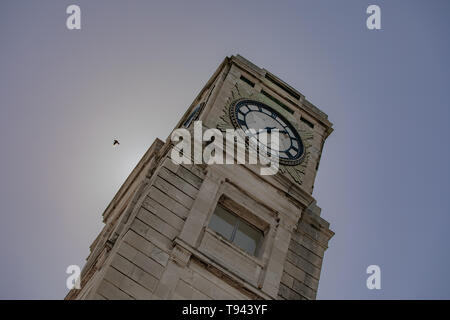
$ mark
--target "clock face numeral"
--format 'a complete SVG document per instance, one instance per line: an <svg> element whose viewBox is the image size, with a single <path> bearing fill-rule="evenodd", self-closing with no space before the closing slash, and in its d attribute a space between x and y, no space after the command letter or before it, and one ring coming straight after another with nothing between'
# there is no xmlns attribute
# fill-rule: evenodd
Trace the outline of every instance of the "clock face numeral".
<svg viewBox="0 0 450 320"><path fill-rule="evenodd" d="M271 129L279 129L279 158L282 163L288 165L297 165L301 160L304 153L304 146L299 134L291 124L280 114L268 106L260 102L249 100L241 100L232 105L230 112L232 121L235 127L239 128L245 131L250 129L254 129L256 133L247 135L252 141L263 145L258 139L258 130L266 130L269 134ZM270 145L264 145L264 148L270 150Z"/></svg>

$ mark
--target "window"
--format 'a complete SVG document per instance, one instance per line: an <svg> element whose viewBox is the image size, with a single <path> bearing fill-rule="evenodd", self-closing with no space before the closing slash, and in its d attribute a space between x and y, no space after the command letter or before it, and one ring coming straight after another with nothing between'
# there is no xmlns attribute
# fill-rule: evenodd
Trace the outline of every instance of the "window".
<svg viewBox="0 0 450 320"><path fill-rule="evenodd" d="M209 223L209 227L216 232L245 251L252 255L256 255L263 238L263 232L252 225L243 219L231 212L223 206L219 204L216 208Z"/></svg>
<svg viewBox="0 0 450 320"><path fill-rule="evenodd" d="M264 90L261 90L261 93L271 100L279 105L284 109L290 113L293 114L294 112L293 110L277 99L268 93Z"/></svg>
<svg viewBox="0 0 450 320"><path fill-rule="evenodd" d="M241 80L246 83L252 87L256 86L255 85L255 83L248 79L243 76L241 76L240 79Z"/></svg>
<svg viewBox="0 0 450 320"><path fill-rule="evenodd" d="M183 126L187 128L188 127L190 126L192 122L196 120L204 104L203 103L199 103L194 109L187 119L184 123Z"/></svg>
<svg viewBox="0 0 450 320"><path fill-rule="evenodd" d="M314 128L314 124L303 117L301 117L300 120L304 123L311 128Z"/></svg>

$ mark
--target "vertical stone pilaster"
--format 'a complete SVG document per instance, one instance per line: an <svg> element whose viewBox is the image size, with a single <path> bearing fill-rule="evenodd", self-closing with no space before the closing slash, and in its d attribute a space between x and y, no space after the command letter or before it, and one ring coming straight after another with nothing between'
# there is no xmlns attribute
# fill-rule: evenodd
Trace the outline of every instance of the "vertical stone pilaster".
<svg viewBox="0 0 450 320"><path fill-rule="evenodd" d="M195 200L179 236L180 239L192 247L196 247L203 228L208 215L214 208L217 198L219 189L224 180L224 178L218 175L211 170L209 170L201 186L196 199Z"/></svg>
<svg viewBox="0 0 450 320"><path fill-rule="evenodd" d="M284 261L285 261L291 239L291 234L294 224L295 223L287 224L288 219L281 216L279 224L275 232L275 237L272 250L265 272L265 276L264 281L262 287L262 291L263 291L274 298L276 298L278 293L281 279L283 273L284 265Z"/></svg>

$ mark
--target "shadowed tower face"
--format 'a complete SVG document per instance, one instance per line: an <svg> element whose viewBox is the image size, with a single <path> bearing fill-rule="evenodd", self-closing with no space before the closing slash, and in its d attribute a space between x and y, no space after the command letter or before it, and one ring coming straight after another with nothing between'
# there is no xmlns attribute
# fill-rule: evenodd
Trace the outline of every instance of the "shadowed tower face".
<svg viewBox="0 0 450 320"><path fill-rule="evenodd" d="M239 164L176 164L171 158L174 145L170 137L164 142L158 139L154 142L122 186L103 214L105 226L91 246L91 251L81 275L81 289L70 291L65 299L315 299L325 250L333 233L329 228L329 223L320 217L321 211L312 195L315 178L325 140L332 131L332 125L325 114L305 99L303 95L267 71L256 66L239 55L225 59L180 120L175 129L182 128L192 132L198 121L202 121L203 129L215 128L225 133L227 129L280 129L279 172L274 175L260 175L259 165Z"/></svg>

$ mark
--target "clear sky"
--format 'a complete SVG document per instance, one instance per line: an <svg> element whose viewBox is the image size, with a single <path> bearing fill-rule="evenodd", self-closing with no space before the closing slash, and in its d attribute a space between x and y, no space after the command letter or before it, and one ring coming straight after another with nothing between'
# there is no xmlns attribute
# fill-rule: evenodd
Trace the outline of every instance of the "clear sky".
<svg viewBox="0 0 450 320"><path fill-rule="evenodd" d="M166 1L11 0L0 2L0 298L45 298L62 299L65 295L66 267L71 264L83 265L90 245L102 227L101 214L124 180L156 137L165 139L197 94L226 55L239 54L275 74L300 91L313 103L329 115L335 130L326 142L314 192L324 217L336 233L325 256L318 294L319 299L369 299L450 298L450 255L448 230L450 222L450 156L449 139L450 1L313 0L309 1ZM70 31L66 28L66 6L78 3L82 13L82 30ZM371 31L366 28L366 9L371 3L380 5L382 30ZM368 290L366 286L366 267L372 264L381 266L381 290ZM111 146L115 137L122 143L118 149Z"/></svg>

